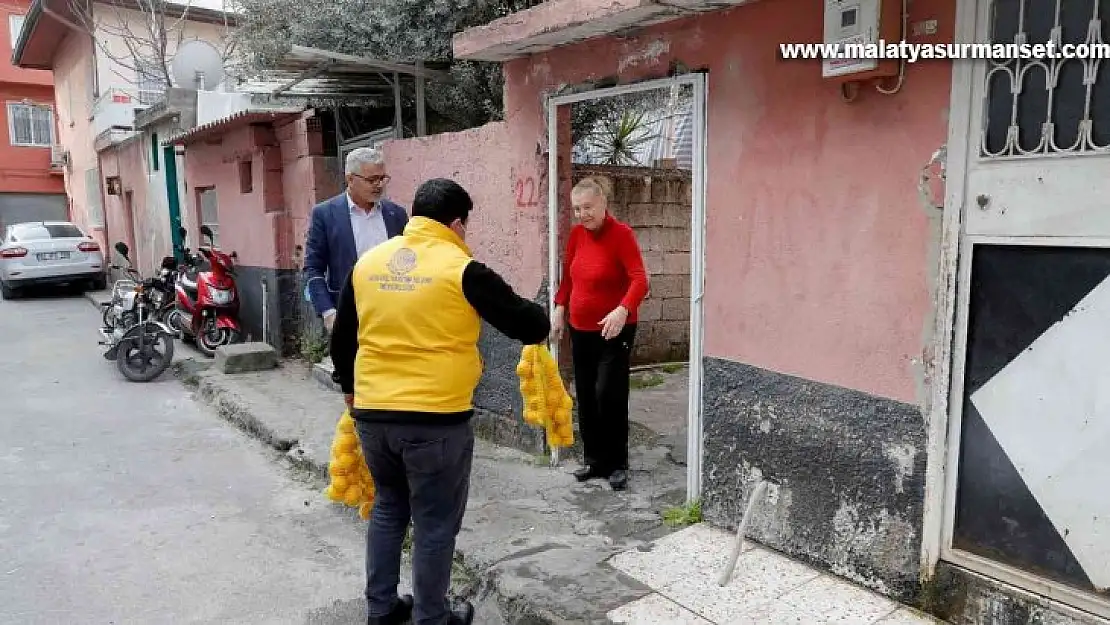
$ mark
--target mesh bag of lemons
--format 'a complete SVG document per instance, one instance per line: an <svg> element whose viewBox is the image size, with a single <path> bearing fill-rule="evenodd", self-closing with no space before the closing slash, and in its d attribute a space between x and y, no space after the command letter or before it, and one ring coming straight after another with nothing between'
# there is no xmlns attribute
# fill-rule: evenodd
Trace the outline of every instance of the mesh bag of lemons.
<svg viewBox="0 0 1110 625"><path fill-rule="evenodd" d="M572 418L573 401L565 388L555 360L546 345L524 345L520 361L515 369L520 381L520 389L524 404L524 420L528 424L545 429L548 446L555 448L566 448L571 446L574 440Z"/></svg>
<svg viewBox="0 0 1110 625"><path fill-rule="evenodd" d="M371 475L365 461L353 418L348 410L342 414L337 424L331 448L329 467L330 484L325 491L326 497L331 501L358 508L359 515L364 520L369 518L374 498L375 489Z"/></svg>

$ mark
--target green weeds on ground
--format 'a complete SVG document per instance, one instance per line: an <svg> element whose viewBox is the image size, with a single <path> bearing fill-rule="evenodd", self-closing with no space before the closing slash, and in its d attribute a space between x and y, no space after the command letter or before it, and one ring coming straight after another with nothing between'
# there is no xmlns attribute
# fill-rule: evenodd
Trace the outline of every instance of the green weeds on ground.
<svg viewBox="0 0 1110 625"><path fill-rule="evenodd" d="M667 526L677 528L700 523L703 519L700 499L686 505L669 508L663 512L663 518L664 522Z"/></svg>

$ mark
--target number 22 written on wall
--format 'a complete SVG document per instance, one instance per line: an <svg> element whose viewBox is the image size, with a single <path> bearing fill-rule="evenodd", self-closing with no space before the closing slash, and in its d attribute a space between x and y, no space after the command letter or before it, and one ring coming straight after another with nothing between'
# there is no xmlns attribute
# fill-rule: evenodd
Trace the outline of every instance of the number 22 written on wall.
<svg viewBox="0 0 1110 625"><path fill-rule="evenodd" d="M516 206L519 208L533 208L540 205L540 196L539 192L547 178L547 173L540 174L538 182L533 176L528 176L517 179L514 186L514 192L516 199Z"/></svg>

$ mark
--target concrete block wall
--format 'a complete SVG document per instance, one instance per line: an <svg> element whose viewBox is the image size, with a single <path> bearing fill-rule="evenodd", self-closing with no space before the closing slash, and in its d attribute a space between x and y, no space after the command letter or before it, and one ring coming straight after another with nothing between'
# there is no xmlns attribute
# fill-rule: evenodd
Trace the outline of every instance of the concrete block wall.
<svg viewBox="0 0 1110 625"><path fill-rule="evenodd" d="M633 353L634 364L641 364L687 360L689 352L690 302L690 249L692 209L691 174L688 170L614 166L576 165L572 175L575 183L587 176L605 177L611 182L613 193L610 204L611 214L632 227L636 233L649 277L651 288L639 311L639 325Z"/></svg>

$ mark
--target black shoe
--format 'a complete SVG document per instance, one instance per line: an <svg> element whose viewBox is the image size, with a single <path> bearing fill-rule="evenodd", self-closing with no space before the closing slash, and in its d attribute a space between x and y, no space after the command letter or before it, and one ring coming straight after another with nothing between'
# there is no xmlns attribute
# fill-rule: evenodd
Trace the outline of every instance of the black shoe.
<svg viewBox="0 0 1110 625"><path fill-rule="evenodd" d="M410 622L414 601L412 595L402 595L392 610L388 615L376 617L368 617L367 621L367 625L403 625Z"/></svg>
<svg viewBox="0 0 1110 625"><path fill-rule="evenodd" d="M598 478L603 478L607 476L595 467L590 465L587 465L576 470L573 474L578 482L585 482L591 479Z"/></svg>
<svg viewBox="0 0 1110 625"><path fill-rule="evenodd" d="M618 491L623 490L627 487L628 477L627 471L622 469L618 469L611 474L608 479L612 489Z"/></svg>
<svg viewBox="0 0 1110 625"><path fill-rule="evenodd" d="M453 609L447 620L448 625L472 625L475 614L474 606L468 601L462 602Z"/></svg>

